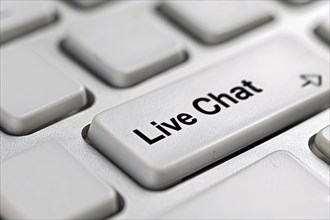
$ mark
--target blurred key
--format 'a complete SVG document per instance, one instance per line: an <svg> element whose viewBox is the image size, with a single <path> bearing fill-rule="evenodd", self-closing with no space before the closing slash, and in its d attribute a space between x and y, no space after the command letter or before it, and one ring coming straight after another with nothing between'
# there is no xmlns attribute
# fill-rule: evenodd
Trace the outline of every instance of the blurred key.
<svg viewBox="0 0 330 220"><path fill-rule="evenodd" d="M128 13L114 14L101 20L89 24L85 24L70 31L64 43L66 50L91 69L108 83L117 87L128 87L140 82L158 73L179 63L184 60L185 56L182 45L178 42L172 39L160 30L138 16Z"/></svg>
<svg viewBox="0 0 330 220"><path fill-rule="evenodd" d="M323 39L329 43L330 43L330 27L329 18L321 24L316 30L316 33Z"/></svg>
<svg viewBox="0 0 330 220"><path fill-rule="evenodd" d="M168 16L200 40L206 43L213 44L222 42L234 37L254 28L259 26L272 20L272 17L269 11L263 7L263 3L250 1L166 1L161 5L161 10Z"/></svg>
<svg viewBox="0 0 330 220"><path fill-rule="evenodd" d="M23 135L28 134L56 120L82 108L87 104L87 96L84 86L70 77L58 70L40 55L30 47L25 47L16 50L8 51L1 53L1 94L0 106L1 114L0 123L2 128L10 134L19 135Z"/></svg>
<svg viewBox="0 0 330 220"><path fill-rule="evenodd" d="M75 158L70 153L57 143L46 143L27 152L21 154L1 163L1 191L0 195L1 203L1 217L8 219L103 219L114 213L119 209L117 195L114 189L106 184L86 168Z"/></svg>
<svg viewBox="0 0 330 220"><path fill-rule="evenodd" d="M330 126L328 126L322 129L322 130L318 132L315 138L315 145L320 152L329 159L330 159Z"/></svg>
<svg viewBox="0 0 330 220"><path fill-rule="evenodd" d="M0 35L1 33L0 42L2 43L23 34L34 30L51 22L55 20L57 14L56 9L53 4L49 1L25 1L5 0L1 0L0 3L1 4L0 11Z"/></svg>
<svg viewBox="0 0 330 220"><path fill-rule="evenodd" d="M281 151L278 151L270 155L240 171L211 188L169 211L162 219L329 219L330 215L329 210L329 186L314 174L303 164L289 153Z"/></svg>

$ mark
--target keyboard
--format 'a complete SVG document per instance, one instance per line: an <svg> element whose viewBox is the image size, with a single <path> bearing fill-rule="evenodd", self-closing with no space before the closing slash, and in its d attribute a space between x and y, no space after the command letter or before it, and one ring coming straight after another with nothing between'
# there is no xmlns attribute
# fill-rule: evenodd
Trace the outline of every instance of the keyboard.
<svg viewBox="0 0 330 220"><path fill-rule="evenodd" d="M0 175L0 219L330 219L330 24L330 0L317 0L179 1L51 0L1 0L0 19L1 86L0 115L1 170Z"/></svg>

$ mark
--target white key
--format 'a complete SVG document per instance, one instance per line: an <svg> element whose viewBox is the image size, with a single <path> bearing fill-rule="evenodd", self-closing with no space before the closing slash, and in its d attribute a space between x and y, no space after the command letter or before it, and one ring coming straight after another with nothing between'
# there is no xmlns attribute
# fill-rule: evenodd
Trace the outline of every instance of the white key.
<svg viewBox="0 0 330 220"><path fill-rule="evenodd" d="M7 41L20 35L45 25L55 20L57 14L56 9L52 3L44 1L31 1L33 0L26 1L4 0L0 1L1 6L0 11L0 35L1 33L0 41L1 43Z"/></svg>
<svg viewBox="0 0 330 220"><path fill-rule="evenodd" d="M322 130L318 132L315 138L315 145L319 151L325 155L329 160L330 158L330 126L328 126L322 129Z"/></svg>
<svg viewBox="0 0 330 220"><path fill-rule="evenodd" d="M316 30L316 31L321 38L325 40L329 43L330 43L330 25L329 21L330 22L329 18L321 24Z"/></svg>
<svg viewBox="0 0 330 220"><path fill-rule="evenodd" d="M87 96L83 85L58 70L40 55L30 47L25 47L14 50L1 53L1 95L0 106L1 114L0 123L2 128L11 134L18 135L24 135L32 132L56 120L82 108L87 104Z"/></svg>
<svg viewBox="0 0 330 220"><path fill-rule="evenodd" d="M101 113L93 119L87 136L94 146L114 161L139 182L146 187L153 189L164 188L179 181L186 176L276 131L308 116L329 105L329 60L319 56L296 39L278 36L251 48L235 58L203 70L184 80ZM318 73L320 77L309 76L301 77L306 73ZM319 85L321 77L323 83Z"/></svg>
<svg viewBox="0 0 330 220"><path fill-rule="evenodd" d="M117 195L113 188L107 185L99 178L92 173L86 168L66 150L61 146L55 143L46 143L32 150L23 153L2 163L1 166L1 192L0 196L1 202L1 216L6 219L102 219L114 213L118 210L118 202Z"/></svg>
<svg viewBox="0 0 330 220"><path fill-rule="evenodd" d="M70 32L64 44L67 50L79 60L90 67L97 74L107 82L112 85L119 87L127 87L142 81L166 69L183 61L185 57L182 45L173 40L160 30L145 21L137 15L126 13L114 14L101 20L77 28Z"/></svg>
<svg viewBox="0 0 330 220"><path fill-rule="evenodd" d="M262 3L257 1L253 2L249 1L165 1L161 7L161 10L172 19L199 39L205 43L213 44L222 42L234 37L256 27L272 20L271 16L267 9L263 7Z"/></svg>
<svg viewBox="0 0 330 220"><path fill-rule="evenodd" d="M329 219L330 215L329 204L329 186L315 175L303 164L289 153L282 151L278 151L249 166L236 174L228 178L209 189L180 205L169 212L162 217L164 219Z"/></svg>
<svg viewBox="0 0 330 220"><path fill-rule="evenodd" d="M111 0L68 0L71 1L76 5L83 8L88 8L93 7L100 4Z"/></svg>

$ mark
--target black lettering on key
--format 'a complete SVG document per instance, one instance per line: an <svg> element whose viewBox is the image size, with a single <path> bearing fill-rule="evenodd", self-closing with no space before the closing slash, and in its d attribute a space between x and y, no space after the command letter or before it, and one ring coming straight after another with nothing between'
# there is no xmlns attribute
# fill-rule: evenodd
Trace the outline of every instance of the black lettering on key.
<svg viewBox="0 0 330 220"><path fill-rule="evenodd" d="M228 93L219 93L217 96L212 93L208 93L206 97L200 97L196 99L192 102L193 107L199 112L207 115L211 115L216 114L220 112L222 108L229 108L233 105L238 104L241 100L245 100L263 91L263 89L256 87L251 81L241 80L242 85L231 88ZM150 122L151 125L162 133L158 136L153 138L148 137L137 129L133 130L134 133L150 145L151 145L167 137L171 136L174 132L178 132L182 130L184 125L192 125L196 123L198 119L187 113L181 113L174 117L170 118L168 122L162 122L158 123L154 121Z"/></svg>
<svg viewBox="0 0 330 220"><path fill-rule="evenodd" d="M136 129L134 130L133 131L133 132L145 141L150 145L151 145L159 141L164 138L166 137L164 135L160 135L152 139L151 139L145 135L137 129Z"/></svg>
<svg viewBox="0 0 330 220"><path fill-rule="evenodd" d="M203 98L198 98L194 100L192 104L195 109L204 114L208 114L212 115L217 113L221 111L221 109L219 105L213 105L213 107L208 106L204 105L202 107L202 103L205 104L205 102L207 103L211 101L209 98L201 97Z"/></svg>

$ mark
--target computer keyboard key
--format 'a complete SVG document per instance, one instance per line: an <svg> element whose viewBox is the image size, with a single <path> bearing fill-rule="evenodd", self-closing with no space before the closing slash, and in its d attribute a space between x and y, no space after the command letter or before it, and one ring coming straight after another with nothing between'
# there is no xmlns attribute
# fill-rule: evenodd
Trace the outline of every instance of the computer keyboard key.
<svg viewBox="0 0 330 220"><path fill-rule="evenodd" d="M249 166L219 183L171 210L160 218L165 219L330 219L330 214L329 187L325 182L315 175L301 162L289 153L281 151L278 151Z"/></svg>
<svg viewBox="0 0 330 220"><path fill-rule="evenodd" d="M19 135L24 135L35 131L57 120L83 108L87 103L87 97L85 89L83 85L55 68L52 64L36 51L28 46L14 50L1 52L1 91L0 110L1 114L0 123L1 127L10 134Z"/></svg>
<svg viewBox="0 0 330 220"><path fill-rule="evenodd" d="M330 43L330 23L329 18L321 24L316 30L316 31L320 37L329 43Z"/></svg>
<svg viewBox="0 0 330 220"><path fill-rule="evenodd" d="M162 3L160 10L177 23L196 37L205 43L211 44L220 43L261 25L272 20L272 17L269 11L263 6L263 2L252 1L166 1Z"/></svg>
<svg viewBox="0 0 330 220"><path fill-rule="evenodd" d="M315 145L320 152L329 159L330 159L330 126L328 126L322 129L322 130L318 132L315 138Z"/></svg>
<svg viewBox="0 0 330 220"><path fill-rule="evenodd" d="M88 140L98 149L144 186L153 189L162 189L174 184L186 176L256 141L329 106L329 58L319 56L294 37L278 36L262 42L237 56L200 71L193 75L183 80L121 105L108 110L95 116L92 121L87 136Z"/></svg>
<svg viewBox="0 0 330 220"><path fill-rule="evenodd" d="M5 0L1 0L0 3L1 6L0 11L0 35L1 33L0 42L2 43L16 37L28 32L32 31L40 27L48 24L55 20L57 15L57 11L55 7L52 3L45 1L33 1L31 0L27 1Z"/></svg>
<svg viewBox="0 0 330 220"><path fill-rule="evenodd" d="M8 219L103 219L116 212L119 206L116 192L112 187L107 185L99 178L85 167L65 149L60 145L56 143L46 143L27 152L22 153L1 163L1 191L0 195L1 217Z"/></svg>
<svg viewBox="0 0 330 220"><path fill-rule="evenodd" d="M172 39L156 27L150 24L139 16L132 13L117 13L100 20L76 28L71 31L64 42L64 46L67 51L91 69L108 83L117 87L126 87L131 86L181 62L185 59L185 55L182 44Z"/></svg>

